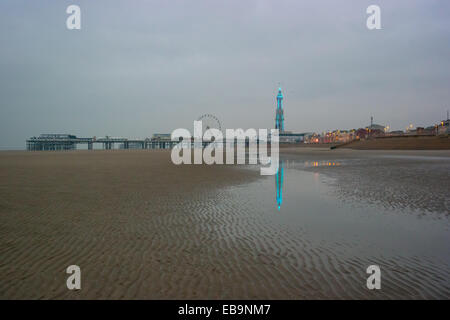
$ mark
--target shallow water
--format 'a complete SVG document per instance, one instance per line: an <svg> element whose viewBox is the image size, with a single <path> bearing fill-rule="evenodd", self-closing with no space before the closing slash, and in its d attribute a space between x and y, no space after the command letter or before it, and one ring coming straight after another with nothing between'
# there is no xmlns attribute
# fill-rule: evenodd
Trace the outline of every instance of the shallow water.
<svg viewBox="0 0 450 320"><path fill-rule="evenodd" d="M405 181L397 178L393 200L382 193L388 186L362 186L368 179L378 184L399 165L386 160L380 161L377 156L371 159L313 160L294 159L281 160L279 172L276 176L264 177L257 181L246 185L227 189L228 201L239 203L241 215L247 216L247 225L244 238L251 239L258 249L273 254L271 262L275 264L279 262L290 272L291 284L299 287L299 292L309 292L313 296L321 298L450 298L450 224L447 207L449 194L446 190L445 171L450 168L448 158L415 158L401 157L402 165L411 177L422 182L422 188L419 182L419 191L401 187L402 183L410 183L407 176ZM380 265L382 290L368 290L366 286L366 268L370 265ZM433 193L432 189L424 187L426 176L421 177L423 171L432 170L444 180L435 183L444 183L442 194ZM408 197L415 197L415 191L421 192L424 199L419 205L414 201L408 201ZM440 206L425 206L440 197ZM432 163L417 163L418 160L435 161ZM356 197L353 193L354 189L360 191ZM377 163L376 171L370 161ZM350 192L340 183L346 183ZM364 195L368 188L369 196ZM312 277L305 277L309 272Z"/></svg>

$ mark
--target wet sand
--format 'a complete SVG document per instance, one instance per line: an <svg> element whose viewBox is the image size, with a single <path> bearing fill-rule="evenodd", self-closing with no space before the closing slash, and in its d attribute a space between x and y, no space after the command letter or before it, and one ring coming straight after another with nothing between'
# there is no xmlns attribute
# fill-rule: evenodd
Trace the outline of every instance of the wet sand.
<svg viewBox="0 0 450 320"><path fill-rule="evenodd" d="M321 298L420 299L449 299L450 292L450 151L370 151L291 148L283 150L282 155L284 166L283 204L279 215L273 215L272 223L279 222L289 226L288 230L297 230L288 235L287 231L278 240L280 248L303 248L300 250L291 250L289 265L301 266L298 270L307 270L317 274L307 281L315 288L320 288L317 293ZM382 270L382 290L374 292L364 287L365 269L370 264L378 264ZM262 203L256 211L261 211L270 203Z"/></svg>
<svg viewBox="0 0 450 320"><path fill-rule="evenodd" d="M242 170L236 170L228 166L176 166L171 163L169 151L113 151L38 152L0 152L0 298L45 298L186 298L205 297L210 289L205 284L197 288L198 282L206 274L212 275L215 269L210 259L219 258L212 229L218 223L213 216L202 217L198 214L221 201L220 192L221 187L250 181L258 177L256 173ZM80 265L82 272L82 290L77 293L67 291L65 269L72 264ZM211 251L216 252L216 257L210 257L206 254Z"/></svg>
<svg viewBox="0 0 450 320"><path fill-rule="evenodd" d="M307 169L316 172L320 172L334 178L333 185L336 191L343 201L352 201L363 200L380 204L387 208L406 208L420 211L420 214L437 213L448 217L450 213L450 151L385 151L381 152L373 151L360 152L357 157L350 157L352 153L337 153L333 158L340 158L336 160L340 165L333 168L327 165Z"/></svg>
<svg viewBox="0 0 450 320"><path fill-rule="evenodd" d="M300 149L291 148L283 151L284 158L302 160L306 162L307 166L306 170L321 173L333 178L330 183L334 186L337 194L342 200L352 202L362 200L380 204L387 208L408 208L412 210L419 210L420 214L437 213L446 216L450 216L450 150L359 150L341 149L329 150L328 148Z"/></svg>
<svg viewBox="0 0 450 320"><path fill-rule="evenodd" d="M258 170L248 170L235 166L172 166L169 152L148 150L51 152L0 152L0 299L319 299L448 298L450 294L448 243L448 174L450 154L444 151L400 152L385 152L376 155L371 151L340 150L296 148L283 150L283 157L303 164L286 174L285 202L279 213L273 203L273 177L261 177ZM375 262L384 266L383 291L367 291L365 267ZM82 273L82 290L70 292L66 287L66 267L72 264L80 265ZM401 195L386 199L384 188L361 188L369 181L378 184L389 176ZM377 219L368 224L360 211L348 216L349 207L338 208L334 205L341 200L359 204ZM354 197L348 193L356 187L364 191ZM423 211L430 215L430 221L419 220ZM326 188L325 194L314 189L314 183ZM395 223L408 225L408 229L395 229ZM325 179L325 183L315 181L317 174ZM370 201L381 204L369 210ZM402 244L386 241L397 237ZM415 192L422 186L422 194L419 198ZM333 167L324 164L333 162L341 164ZM413 248L407 255L403 246ZM332 208L320 207L329 201ZM377 240L378 231L386 234Z"/></svg>

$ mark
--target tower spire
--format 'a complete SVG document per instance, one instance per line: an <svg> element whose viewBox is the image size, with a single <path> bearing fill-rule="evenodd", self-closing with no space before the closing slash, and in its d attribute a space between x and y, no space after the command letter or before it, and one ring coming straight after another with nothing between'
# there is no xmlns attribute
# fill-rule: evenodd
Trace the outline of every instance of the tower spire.
<svg viewBox="0 0 450 320"><path fill-rule="evenodd" d="M277 97L276 96L277 102L276 116L275 123L275 129L279 129L279 132L283 132L284 130L284 112L282 103L283 99L283 96L281 87L279 87Z"/></svg>

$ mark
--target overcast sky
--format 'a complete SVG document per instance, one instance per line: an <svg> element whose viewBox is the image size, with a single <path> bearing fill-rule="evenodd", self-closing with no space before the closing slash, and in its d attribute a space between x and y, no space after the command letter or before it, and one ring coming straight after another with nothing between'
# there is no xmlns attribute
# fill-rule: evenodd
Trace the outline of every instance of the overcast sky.
<svg viewBox="0 0 450 320"><path fill-rule="evenodd" d="M204 1L100 0L0 0L0 147L4 149L15 147L25 148L25 138L43 133L71 133L82 137L101 136L147 137L155 133L169 133L176 128L183 127L192 130L193 121L206 112L218 117L225 128L274 128L275 97L279 81L285 92L285 126L287 130L300 132L358 128L369 124L372 114L376 123L402 129L411 123L417 126L429 126L445 118L450 105L450 1L420 0L370 0L321 1L213 0ZM67 30L66 25L66 7L74 3L81 7L81 30ZM368 30L366 26L366 9L371 3L381 6L381 30Z"/></svg>

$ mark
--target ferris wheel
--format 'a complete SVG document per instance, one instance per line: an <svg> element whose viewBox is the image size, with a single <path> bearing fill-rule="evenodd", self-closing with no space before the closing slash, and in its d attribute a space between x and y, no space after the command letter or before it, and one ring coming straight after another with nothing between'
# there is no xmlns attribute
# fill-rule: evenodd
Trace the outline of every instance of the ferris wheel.
<svg viewBox="0 0 450 320"><path fill-rule="evenodd" d="M219 120L217 117L211 114L203 114L196 120L202 122L202 135L209 129L217 129L220 131L222 130L220 121Z"/></svg>

